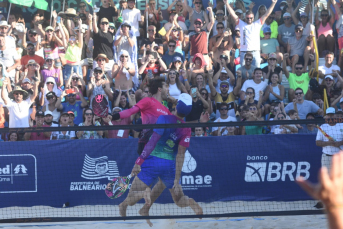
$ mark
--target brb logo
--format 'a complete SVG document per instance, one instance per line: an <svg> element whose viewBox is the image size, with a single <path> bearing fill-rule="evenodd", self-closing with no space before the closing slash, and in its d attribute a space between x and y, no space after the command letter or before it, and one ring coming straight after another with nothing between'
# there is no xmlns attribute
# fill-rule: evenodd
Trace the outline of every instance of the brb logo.
<svg viewBox="0 0 343 229"><path fill-rule="evenodd" d="M190 174L192 173L196 170L197 166L197 162L196 161L189 152L188 149L185 153L185 157L184 162L182 169L183 174L184 173L190 173L187 175L183 175L181 178L181 183L184 190L196 190L201 187L212 187L212 176L210 175L194 175Z"/></svg>
<svg viewBox="0 0 343 229"><path fill-rule="evenodd" d="M28 154L21 154L17 155L0 155L0 193L7 193L30 192L37 192L37 170L36 159L34 155Z"/></svg>
<svg viewBox="0 0 343 229"><path fill-rule="evenodd" d="M290 181L294 181L296 177L302 175L306 180L311 176L309 171L310 167L310 163L305 161L300 161L296 163L294 162L282 162L284 163L276 162L247 162L246 167L245 174L245 178L244 178L246 182L272 182L281 180L286 182L287 176ZM249 156L248 154L247 159L249 161L261 161L268 160L268 156Z"/></svg>

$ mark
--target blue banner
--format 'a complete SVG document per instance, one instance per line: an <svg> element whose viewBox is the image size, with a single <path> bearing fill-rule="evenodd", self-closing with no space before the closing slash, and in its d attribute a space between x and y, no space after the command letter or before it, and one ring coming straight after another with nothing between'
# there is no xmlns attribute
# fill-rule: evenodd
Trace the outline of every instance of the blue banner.
<svg viewBox="0 0 343 229"><path fill-rule="evenodd" d="M252 136L214 137L191 138L191 144L186 154L182 172L181 181L185 194L200 202L227 201L241 200L252 201L283 201L306 200L311 199L294 182L296 176L301 175L312 181L316 181L321 159L321 148L315 145L315 135L260 135ZM112 200L107 197L104 192L107 183L116 176L129 176L137 156L137 139L104 139L98 140L33 141L27 142L6 142L2 143L0 159L0 191L2 198L0 207L42 205L56 207L61 207L64 203L69 202L70 206L87 205L120 204L125 198L128 190L122 197ZM157 201L159 203L172 203L169 191L165 190Z"/></svg>

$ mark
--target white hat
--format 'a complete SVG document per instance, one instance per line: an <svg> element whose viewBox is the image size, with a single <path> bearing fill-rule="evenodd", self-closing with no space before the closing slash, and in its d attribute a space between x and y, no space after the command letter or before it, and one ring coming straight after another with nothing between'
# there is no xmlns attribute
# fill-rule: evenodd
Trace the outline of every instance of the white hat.
<svg viewBox="0 0 343 229"><path fill-rule="evenodd" d="M335 108L331 107L328 107L326 110L326 114L335 114Z"/></svg>
<svg viewBox="0 0 343 229"><path fill-rule="evenodd" d="M283 14L283 17L288 17L286 16L291 17L291 14L287 12Z"/></svg>
<svg viewBox="0 0 343 229"><path fill-rule="evenodd" d="M241 9L237 9L236 8L235 13L239 13L243 14L243 11Z"/></svg>
<svg viewBox="0 0 343 229"><path fill-rule="evenodd" d="M7 21L0 21L0 27L3 26L11 27L9 26L11 25L8 25Z"/></svg>
<svg viewBox="0 0 343 229"><path fill-rule="evenodd" d="M227 74L227 70L226 72L225 67L223 67L221 71L221 73L223 73Z"/></svg>
<svg viewBox="0 0 343 229"><path fill-rule="evenodd" d="M333 80L333 76L329 75L327 75L326 74L325 79L327 78L331 78L329 79Z"/></svg>
<svg viewBox="0 0 343 229"><path fill-rule="evenodd" d="M44 114L45 116L49 115L53 116L52 112L48 110L49 111L45 111Z"/></svg>

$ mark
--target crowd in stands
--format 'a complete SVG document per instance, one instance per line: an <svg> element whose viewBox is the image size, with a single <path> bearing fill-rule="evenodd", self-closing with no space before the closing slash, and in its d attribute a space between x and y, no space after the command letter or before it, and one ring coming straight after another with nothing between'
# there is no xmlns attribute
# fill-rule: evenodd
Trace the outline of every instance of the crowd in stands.
<svg viewBox="0 0 343 229"><path fill-rule="evenodd" d="M329 0L326 7L315 0L314 11L311 5L294 4L294 0L281 1L267 0L268 7L251 3L248 7L240 0L229 4L227 0L216 0L215 7L210 3L206 9L202 0L175 0L167 9L169 17L163 18L161 8L156 6L156 0L149 0L145 11L137 10L135 0L120 0L118 8L112 0L102 0L99 11L93 9L85 1L80 1L76 9L68 8L63 12L52 11L51 16L40 10L33 14L30 21L24 21L22 7L12 3L8 20L4 15L0 23L0 128L126 125L140 123L141 118L139 114L112 122L112 115L132 107L142 99L151 95L148 84L151 80L163 77L169 93L163 104L173 111L181 93L189 93L193 99L193 111L184 119L188 122L198 123L202 112L208 112L212 122L315 119L324 117L324 97L328 98L328 107L334 107L336 117L343 116L343 81L340 70L343 65L343 3ZM21 135L13 132L0 136L4 141L30 140L122 138L139 137L139 131L133 130L34 132ZM198 128L193 129L194 136L207 136L267 134L317 133L316 125L287 125L261 126ZM93 102L100 97L107 100L109 115L105 117L98 117ZM325 59L324 65L316 66L316 55ZM311 13L315 13L313 23ZM314 51L317 42L318 52ZM169 21L162 25L163 20Z"/></svg>

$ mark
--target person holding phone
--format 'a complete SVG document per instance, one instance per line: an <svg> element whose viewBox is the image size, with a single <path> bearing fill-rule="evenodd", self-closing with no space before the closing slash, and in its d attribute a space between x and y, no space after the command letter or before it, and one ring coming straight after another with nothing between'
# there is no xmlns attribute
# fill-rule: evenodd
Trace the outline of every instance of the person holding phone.
<svg viewBox="0 0 343 229"><path fill-rule="evenodd" d="M76 86L80 92L84 95L86 94L86 86L85 82L81 76L76 73L73 73L69 78L66 84L65 88L68 89L73 89L73 91ZM79 95L76 95L76 100L79 101L81 99Z"/></svg>
<svg viewBox="0 0 343 229"><path fill-rule="evenodd" d="M62 93L60 89L58 89L55 81L53 77L48 77L44 84L44 87L42 88L40 94L39 92L39 97L40 105L43 106L49 103L46 96L49 92L54 92L54 94L58 97L60 97Z"/></svg>
<svg viewBox="0 0 343 229"><path fill-rule="evenodd" d="M147 53L147 60L139 69L139 74L142 74L143 81L145 79L149 69L150 70L151 70L154 75L158 75L166 70L167 70L167 66L157 52L153 52L149 51ZM156 58L158 62L158 64L156 64L156 63Z"/></svg>
<svg viewBox="0 0 343 229"><path fill-rule="evenodd" d="M192 99L192 109L190 113L186 116L186 122L191 123L191 122L198 123L202 113L208 109L209 107L208 101L203 97L197 87L198 86L192 86L192 87L189 94L191 95Z"/></svg>

